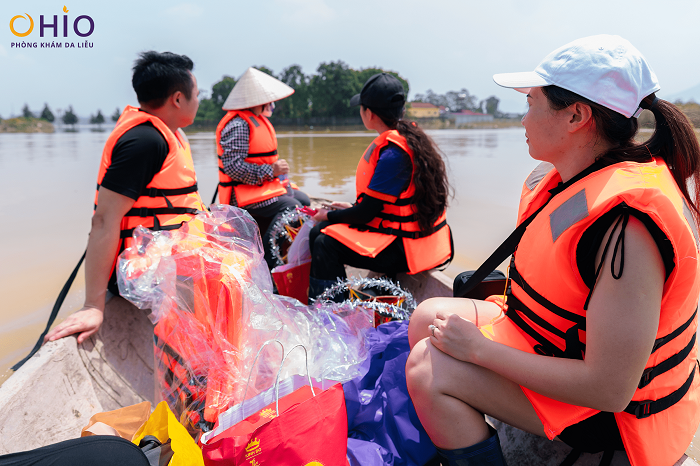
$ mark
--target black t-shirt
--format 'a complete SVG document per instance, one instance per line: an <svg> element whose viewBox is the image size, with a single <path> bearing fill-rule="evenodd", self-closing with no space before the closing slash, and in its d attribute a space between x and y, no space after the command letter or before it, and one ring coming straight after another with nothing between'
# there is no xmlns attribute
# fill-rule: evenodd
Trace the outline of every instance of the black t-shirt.
<svg viewBox="0 0 700 466"><path fill-rule="evenodd" d="M149 122L145 122L129 130L119 138L112 152L111 163L104 176L101 185L110 190L136 200L155 176L161 169L169 151L168 144L162 134Z"/></svg>

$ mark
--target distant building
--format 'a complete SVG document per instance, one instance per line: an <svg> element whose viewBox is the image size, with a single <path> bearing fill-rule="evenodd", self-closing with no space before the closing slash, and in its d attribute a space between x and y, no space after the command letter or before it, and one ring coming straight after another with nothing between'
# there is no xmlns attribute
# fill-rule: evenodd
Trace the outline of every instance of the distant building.
<svg viewBox="0 0 700 466"><path fill-rule="evenodd" d="M412 118L436 118L440 116L440 112L437 106L429 103L417 102L410 102L410 108L407 109L407 117Z"/></svg>
<svg viewBox="0 0 700 466"><path fill-rule="evenodd" d="M479 113L468 110L463 110L458 113L449 113L448 116L451 120L453 120L456 126L472 123L479 122L486 122L493 121L494 117L492 114Z"/></svg>

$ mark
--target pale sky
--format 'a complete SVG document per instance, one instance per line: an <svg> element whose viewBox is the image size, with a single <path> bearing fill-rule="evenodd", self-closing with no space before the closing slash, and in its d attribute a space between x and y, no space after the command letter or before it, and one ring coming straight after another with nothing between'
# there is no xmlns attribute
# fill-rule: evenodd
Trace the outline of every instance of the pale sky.
<svg viewBox="0 0 700 466"><path fill-rule="evenodd" d="M99 109L107 116L128 104L137 104L131 85L131 66L138 53L149 49L186 54L193 60L200 89L208 91L225 73L237 77L249 66L265 65L277 73L291 64L299 64L307 75L313 73L321 62L343 60L352 68L378 67L396 71L410 82L410 98L429 89L438 93L465 88L481 100L495 94L501 101L501 110L523 112L525 105L524 95L494 85L492 74L532 70L547 53L577 38L602 33L623 35L645 55L657 74L661 85L660 97L668 97L700 84L700 0L596 0L574 1L552 0L429 0L249 0L121 1L65 0L69 22L68 38L62 38L63 3L45 0L2 0L0 8L0 117L18 114L26 102L35 113L47 102L53 111L72 105L79 116L87 116ZM48 22L59 16L59 40L76 43L74 49L12 49L11 42L42 42L54 40L52 29L45 29L45 38L39 36L40 15ZM87 38L94 48L76 48L85 41L73 33L72 23L79 15L89 15L95 22L95 32ZM28 14L36 21L32 34L21 39L12 34L8 25L13 16ZM14 23L18 32L27 30L27 21L21 18ZM87 22L82 21L81 28L86 33Z"/></svg>

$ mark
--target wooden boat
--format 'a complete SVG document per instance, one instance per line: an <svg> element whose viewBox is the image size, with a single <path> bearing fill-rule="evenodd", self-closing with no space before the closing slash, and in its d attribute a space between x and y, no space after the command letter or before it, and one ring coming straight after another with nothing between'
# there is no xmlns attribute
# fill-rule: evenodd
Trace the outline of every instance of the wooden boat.
<svg viewBox="0 0 700 466"><path fill-rule="evenodd" d="M154 406L159 399L154 382L153 324L147 319L147 311L140 310L124 299L117 296L107 303L104 322L97 334L79 346L73 336L47 344L0 387L0 454L32 449L79 436L81 429L93 414L114 409L147 400ZM499 432L506 460L512 465L528 466L559 465L571 449L560 442L553 442L490 419ZM397 278L401 285L411 291L418 303L432 296L452 296L452 281L441 272L432 271L412 276L400 274ZM584 454L575 464L579 466L597 466L602 454ZM625 454L617 451L612 464L616 466L630 465ZM699 466L694 459L685 455L673 466ZM699 452L692 443L687 453L697 458Z"/></svg>

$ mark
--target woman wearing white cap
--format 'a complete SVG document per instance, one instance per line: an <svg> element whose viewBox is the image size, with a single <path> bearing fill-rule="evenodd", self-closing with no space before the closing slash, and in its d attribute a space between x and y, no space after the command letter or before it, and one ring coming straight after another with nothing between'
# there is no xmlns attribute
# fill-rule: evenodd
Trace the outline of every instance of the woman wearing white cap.
<svg viewBox="0 0 700 466"><path fill-rule="evenodd" d="M672 465L684 454L700 422L700 379L697 375L696 314L700 285L697 223L700 151L692 126L678 108L654 96L659 87L656 76L644 58L626 39L602 35L577 40L549 54L533 72L493 76L496 83L527 93L529 110L523 121L531 157L544 162L525 181L519 211L518 228L506 242L516 249L509 268L510 286L505 306L501 300L433 299L422 303L413 315L408 332L413 348L407 364L407 383L421 421L444 459L443 465L504 464L497 435L484 421L484 413L527 431L572 445L571 465L580 451L605 452L604 461L611 460L613 451L624 449L633 466ZM652 110L656 121L654 135L643 144L634 141L642 108Z"/></svg>
<svg viewBox="0 0 700 466"><path fill-rule="evenodd" d="M271 76L251 67L240 78L229 95L222 108L228 111L216 128L217 153L219 158L219 179L218 192L219 202L245 208L255 218L269 221L269 225L273 225L277 216L287 209L310 204L308 196L297 189L288 179L289 166L285 160L278 158L276 133L268 118L274 108L274 102L287 97L294 92L292 88ZM270 250L269 229L262 233L266 260L271 269L277 264Z"/></svg>

